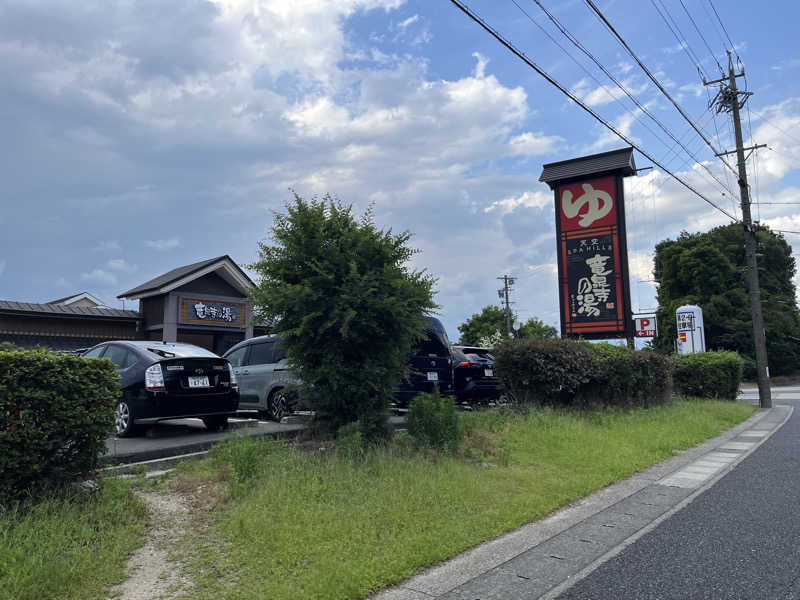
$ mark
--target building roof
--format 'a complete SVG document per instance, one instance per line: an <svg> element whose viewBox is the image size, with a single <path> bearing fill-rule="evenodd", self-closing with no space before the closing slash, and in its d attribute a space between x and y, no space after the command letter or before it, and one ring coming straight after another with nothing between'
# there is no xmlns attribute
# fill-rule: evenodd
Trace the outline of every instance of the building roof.
<svg viewBox="0 0 800 600"><path fill-rule="evenodd" d="M561 181L579 178L588 175L620 171L622 176L636 175L636 168L633 153L633 147L629 147L602 153L543 165L543 170L539 180L548 184L552 190Z"/></svg>
<svg viewBox="0 0 800 600"><path fill-rule="evenodd" d="M242 269L227 255L218 257L175 268L119 295L118 298L135 299L166 293L191 281L211 272L216 272L233 286L246 295L255 285Z"/></svg>
<svg viewBox="0 0 800 600"><path fill-rule="evenodd" d="M114 319L131 319L135 320L141 318L138 311L104 308L79 307L52 303L43 304L0 300L0 313L11 314L25 314L29 315L72 318L79 317L83 318Z"/></svg>
<svg viewBox="0 0 800 600"><path fill-rule="evenodd" d="M80 293L69 295L69 296L50 301L46 304L66 304L68 305L83 299L86 299L92 302L99 307L106 307L105 303L93 295L88 292L80 292Z"/></svg>

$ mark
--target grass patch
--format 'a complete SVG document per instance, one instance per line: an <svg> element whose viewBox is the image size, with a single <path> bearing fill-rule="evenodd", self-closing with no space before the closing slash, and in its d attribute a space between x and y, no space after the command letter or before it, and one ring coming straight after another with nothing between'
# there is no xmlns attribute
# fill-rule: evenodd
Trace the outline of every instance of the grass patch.
<svg viewBox="0 0 800 600"><path fill-rule="evenodd" d="M101 480L97 489L90 492L74 492L51 496L36 504L24 504L11 508L0 508L0 598L4 600L93 599L106 597L108 586L123 581L125 562L130 552L141 542L147 521L146 507L133 493L131 483L110 478Z"/></svg>
<svg viewBox="0 0 800 600"><path fill-rule="evenodd" d="M492 411L463 415L460 424L465 433L459 452L450 454L414 453L403 443L358 458L330 450L309 453L248 437L221 446L209 460L185 465L173 480L185 489L188 483L228 480L225 502L216 502L213 523L201 536L195 531L186 541L192 548L190 563L196 584L191 593L192 598L360 598L467 548L544 515L554 509L724 431L752 414L752 406L726 402L678 400L670 405L645 410L574 413L552 410L535 411L525 415Z"/></svg>

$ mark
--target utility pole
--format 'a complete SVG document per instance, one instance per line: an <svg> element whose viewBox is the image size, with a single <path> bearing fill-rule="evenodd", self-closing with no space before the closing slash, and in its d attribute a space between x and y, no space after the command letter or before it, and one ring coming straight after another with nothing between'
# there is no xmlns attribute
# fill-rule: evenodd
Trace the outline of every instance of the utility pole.
<svg viewBox="0 0 800 600"><path fill-rule="evenodd" d="M512 329L511 325L512 321L509 298L510 287L515 283L515 279L507 275L503 275L502 277L498 277L499 280L503 280L504 286L502 289L498 290L498 294L502 301L504 298L506 317L506 325L508 338L511 338L512 333Z"/></svg>
<svg viewBox="0 0 800 600"><path fill-rule="evenodd" d="M748 271L748 281L756 359L758 388L761 408L772 408L772 402L769 381L768 362L756 254L757 245L756 230L751 218L749 191L747 179L745 150L752 152L766 145L757 145L747 148L743 147L740 111L752 92L738 91L735 78L744 76L743 70L738 74L734 73L733 63L730 50L728 51L729 67L727 76L715 81L708 82L704 81L705 86L720 83L720 90L709 107L716 103L718 112L726 111L732 114L736 144L736 151L721 152L717 155L737 154L738 171L746 263Z"/></svg>

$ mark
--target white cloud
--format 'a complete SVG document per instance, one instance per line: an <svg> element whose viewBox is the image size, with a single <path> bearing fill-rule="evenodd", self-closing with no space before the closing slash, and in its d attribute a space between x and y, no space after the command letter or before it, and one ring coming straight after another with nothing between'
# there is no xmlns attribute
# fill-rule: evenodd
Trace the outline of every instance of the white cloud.
<svg viewBox="0 0 800 600"><path fill-rule="evenodd" d="M404 30L410 25L419 21L419 15L416 14L404 20L398 24L398 29Z"/></svg>
<svg viewBox="0 0 800 600"><path fill-rule="evenodd" d="M158 240L148 240L144 242L144 246L160 251L164 251L174 249L180 247L181 243L179 239L175 237L171 238Z"/></svg>
<svg viewBox="0 0 800 600"><path fill-rule="evenodd" d="M104 252L117 251L121 249L119 242L115 240L100 241L93 249L93 251Z"/></svg>
<svg viewBox="0 0 800 600"><path fill-rule="evenodd" d="M512 212L518 207L539 208L543 208L553 204L553 199L552 194L542 191L533 192L527 191L516 197L510 197L495 201L483 210L487 213L499 209L503 215Z"/></svg>
<svg viewBox="0 0 800 600"><path fill-rule="evenodd" d="M481 54L477 52L473 52L472 55L477 61L474 72L474 76L477 78L483 78L485 75L486 66L488 65L489 59Z"/></svg>
<svg viewBox="0 0 800 600"><path fill-rule="evenodd" d="M626 94L612 82L601 86L593 87L597 83L587 78L583 78L573 85L571 92L590 107L596 107L620 100L627 99ZM629 92L635 96L647 90L648 86L645 82L637 83L637 77L630 77L620 80L620 84Z"/></svg>
<svg viewBox="0 0 800 600"><path fill-rule="evenodd" d="M108 285L115 285L118 281L117 276L113 273L97 268L90 272L82 273L80 277L82 281L87 281L92 283Z"/></svg>
<svg viewBox="0 0 800 600"><path fill-rule="evenodd" d="M510 153L513 155L528 155L533 156L547 154L553 152L559 144L565 142L564 138L556 135L552 136L545 135L541 132L534 133L526 132L509 139Z"/></svg>
<svg viewBox="0 0 800 600"><path fill-rule="evenodd" d="M131 273L137 270L137 266L129 264L124 259L118 258L120 259L113 259L109 260L106 264L108 268L118 272Z"/></svg>

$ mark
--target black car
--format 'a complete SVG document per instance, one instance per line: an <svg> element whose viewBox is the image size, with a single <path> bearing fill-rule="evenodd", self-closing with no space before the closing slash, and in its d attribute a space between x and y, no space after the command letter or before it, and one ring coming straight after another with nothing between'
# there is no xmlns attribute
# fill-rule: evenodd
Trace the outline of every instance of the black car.
<svg viewBox="0 0 800 600"><path fill-rule="evenodd" d="M115 364L122 391L116 410L116 433L120 436L134 435L141 427L167 419L197 417L202 419L208 429L217 430L224 428L229 417L235 416L240 401L237 380L228 360L202 348L190 344L149 341L112 341L102 343L84 352L82 356L86 358L108 358Z"/></svg>
<svg viewBox="0 0 800 600"><path fill-rule="evenodd" d="M453 395L453 360L451 356L449 339L441 322L437 318L425 316L423 328L424 338L415 345L411 355L404 365L404 375L399 389L395 391L395 407L406 407L412 398L421 392L431 392L437 384L441 395Z"/></svg>
<svg viewBox="0 0 800 600"><path fill-rule="evenodd" d="M459 402L474 403L487 403L491 401L498 401L504 394L499 380L494 373L491 349L471 346L453 346L452 350L454 362L454 385L456 397Z"/></svg>

